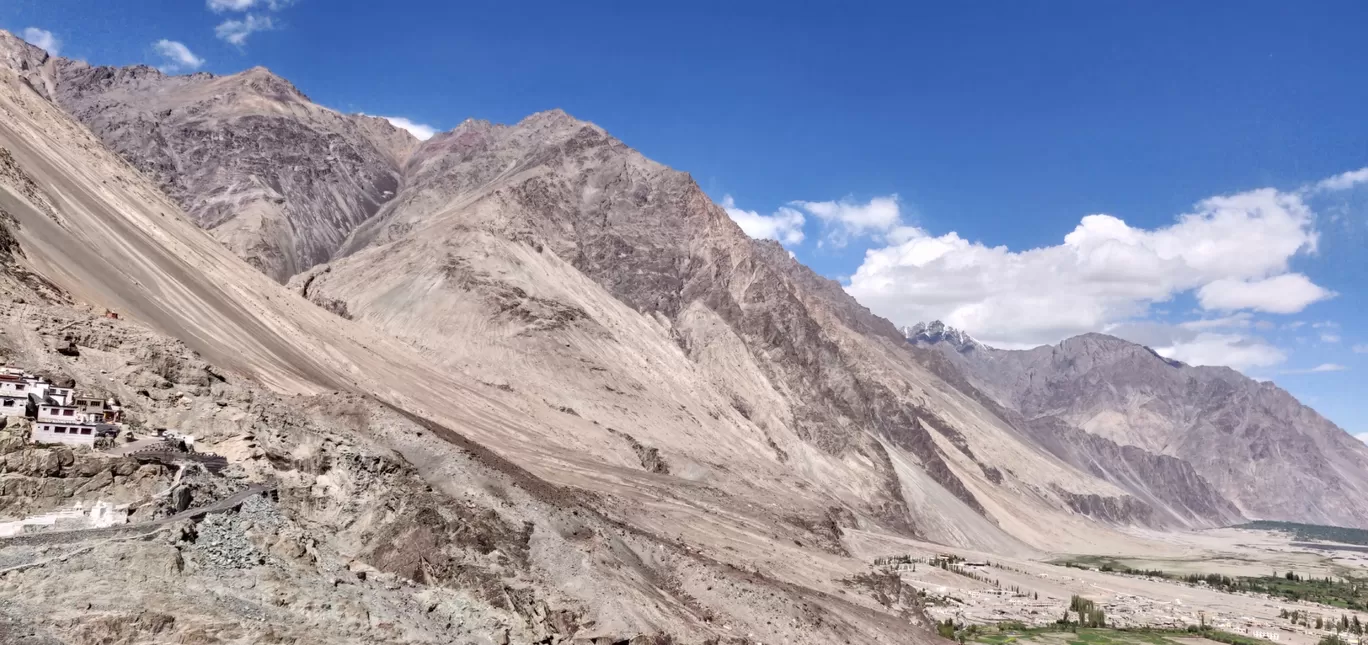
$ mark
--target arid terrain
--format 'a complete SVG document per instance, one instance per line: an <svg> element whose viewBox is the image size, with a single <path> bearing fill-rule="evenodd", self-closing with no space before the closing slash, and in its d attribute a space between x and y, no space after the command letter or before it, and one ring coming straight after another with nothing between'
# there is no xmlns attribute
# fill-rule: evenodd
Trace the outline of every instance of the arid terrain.
<svg viewBox="0 0 1368 645"><path fill-rule="evenodd" d="M1023 609L971 577L932 568L894 572L909 588L960 599L943 605L875 583L879 558L954 553L1003 565L992 577L1031 591L1043 618L1080 592L1141 623L1190 621L1195 610L1224 621L1276 622L1279 605L1267 600L1048 564L1063 556L1096 555L1183 566L1347 572L1267 534L1209 529L1253 518L1364 521L1368 450L1339 455L1332 483L1304 495L1338 496L1311 515L1286 498L1266 507L1233 493L1243 480L1206 477L1211 460L1181 460L1160 450L1127 454L1119 437L1078 426L1115 469L1090 469L1033 430L1027 412L935 348L920 347L772 242L749 239L688 175L653 162L596 126L554 109L506 126L473 120L420 144L381 121L320 108L290 84L260 67L230 76L169 76L147 68L105 68L59 59L0 31L0 348L5 362L120 400L135 433L163 427L194 435L198 449L228 458L222 473L142 461L130 455L30 444L25 421L0 429L4 521L102 500L131 505L130 524L117 530L0 538L0 640L30 643L669 643L905 643L937 640L929 620L990 621ZM1284 419L1261 428L1269 437L1327 436L1341 430ZM1321 481L1321 462L1274 458L1279 473Z"/></svg>

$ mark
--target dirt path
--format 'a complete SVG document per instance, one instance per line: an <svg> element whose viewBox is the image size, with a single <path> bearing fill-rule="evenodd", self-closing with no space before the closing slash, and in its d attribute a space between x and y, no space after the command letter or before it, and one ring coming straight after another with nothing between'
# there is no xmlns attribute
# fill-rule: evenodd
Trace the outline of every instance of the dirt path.
<svg viewBox="0 0 1368 645"><path fill-rule="evenodd" d="M0 538L0 549L11 546L32 545L51 545L71 543L102 537L140 537L154 532L162 527L179 521L232 510L254 495L272 492L276 489L276 484L255 484L240 492L224 499L207 505L190 509L164 518L120 526L33 533L3 538Z"/></svg>

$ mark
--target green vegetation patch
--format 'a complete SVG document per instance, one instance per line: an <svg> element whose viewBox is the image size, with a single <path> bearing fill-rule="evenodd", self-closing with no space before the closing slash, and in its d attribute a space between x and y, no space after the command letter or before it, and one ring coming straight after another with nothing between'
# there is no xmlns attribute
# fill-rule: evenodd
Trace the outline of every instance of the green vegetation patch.
<svg viewBox="0 0 1368 645"><path fill-rule="evenodd" d="M1360 545L1368 545L1368 530L1341 527L1273 521L1256 521L1234 527L1234 528L1277 531L1293 535L1295 539L1329 541Z"/></svg>
<svg viewBox="0 0 1368 645"><path fill-rule="evenodd" d="M1305 601L1353 611L1368 611L1368 578L1346 577L1332 577L1318 578L1301 575L1291 571L1278 575L1251 577L1233 577L1217 574L1199 574L1179 575L1159 570L1135 569L1112 561L1093 558L1084 558L1060 562L1063 566L1082 569L1096 569L1100 571L1166 579L1212 588L1227 593L1251 592L1282 598L1291 601Z"/></svg>

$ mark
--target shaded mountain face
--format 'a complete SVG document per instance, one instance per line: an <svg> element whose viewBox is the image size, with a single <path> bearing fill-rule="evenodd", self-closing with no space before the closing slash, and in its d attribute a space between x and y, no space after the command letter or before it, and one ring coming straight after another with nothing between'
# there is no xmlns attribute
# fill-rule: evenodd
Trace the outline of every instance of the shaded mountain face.
<svg viewBox="0 0 1368 645"><path fill-rule="evenodd" d="M908 337L911 342L940 352L963 371L975 386L1006 408L1020 414L1035 438L1074 465L1094 464L1099 472L1122 466L1126 472L1104 476L1119 484L1129 477L1135 484L1123 487L1143 497L1145 490L1171 505L1218 517L1229 517L1231 509L1219 503L1225 499L1245 517L1356 526L1368 524L1368 448L1275 385L1255 381L1227 368L1190 366L1160 356L1148 348L1102 334L1087 334L1050 346L1011 352L982 346L966 351L962 344L917 336Z"/></svg>
<svg viewBox="0 0 1368 645"><path fill-rule="evenodd" d="M280 282L331 257L347 234L393 196L398 187L400 167L418 141L380 118L342 114L313 103L290 83L259 67L221 78L206 73L171 77L149 67L93 67L83 62L47 56L12 44L7 48L16 63L27 66L30 83L88 127L106 144L151 178L201 226L253 266Z"/></svg>

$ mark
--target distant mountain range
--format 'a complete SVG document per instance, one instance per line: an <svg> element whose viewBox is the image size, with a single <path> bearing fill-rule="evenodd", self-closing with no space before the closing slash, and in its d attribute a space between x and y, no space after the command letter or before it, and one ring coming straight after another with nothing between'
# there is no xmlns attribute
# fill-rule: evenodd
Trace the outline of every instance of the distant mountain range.
<svg viewBox="0 0 1368 645"><path fill-rule="evenodd" d="M1296 519L1312 523L1351 526L1368 526L1368 509L1360 500L1368 499L1368 448L1274 384L1255 381L1225 367L1193 367L1158 355L1153 349L1101 334L1086 334L1055 345L1017 352L985 346L966 334L937 321L904 329L910 343L940 352L959 368L975 387L1020 417L1017 422L1053 453L1130 491L1180 513L1185 509L1229 522L1235 518ZM1191 483L1184 491L1162 491L1179 480ZM1114 472L1122 464L1129 466L1125 472Z"/></svg>

